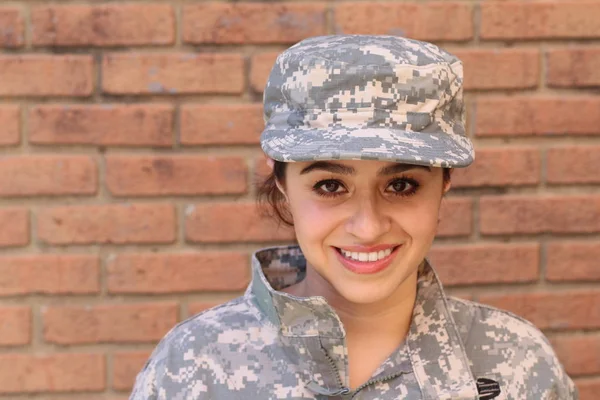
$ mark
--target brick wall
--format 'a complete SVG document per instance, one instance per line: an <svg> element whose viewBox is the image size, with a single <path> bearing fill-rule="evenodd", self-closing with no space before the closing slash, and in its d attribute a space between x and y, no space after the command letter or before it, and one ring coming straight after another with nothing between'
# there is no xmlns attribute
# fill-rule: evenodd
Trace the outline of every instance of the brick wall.
<svg viewBox="0 0 600 400"><path fill-rule="evenodd" d="M547 333L570 374L575 377L584 400L596 399L600 390L600 117L600 1L385 1L291 1L287 2L135 1L7 0L0 7L0 399L126 399L134 377L158 339L178 321L240 294L248 281L249 253L265 245L289 243L292 235L257 217L253 204L255 175L265 171L257 141L262 127L261 91L277 52L307 36L331 33L372 33L404 35L435 42L458 54L465 62L470 131L479 152L474 166L454 175L454 191L445 202L439 237L431 256L451 293L507 308L531 320Z"/></svg>

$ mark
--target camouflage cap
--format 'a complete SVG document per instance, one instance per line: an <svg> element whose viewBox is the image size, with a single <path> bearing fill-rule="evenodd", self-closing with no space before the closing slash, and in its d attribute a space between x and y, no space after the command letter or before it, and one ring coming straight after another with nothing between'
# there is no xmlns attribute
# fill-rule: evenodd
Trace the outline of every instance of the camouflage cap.
<svg viewBox="0 0 600 400"><path fill-rule="evenodd" d="M269 157L282 162L344 159L380 160L441 167L465 167L474 160L473 144L466 136L462 88L463 76L462 62L456 57L432 44L395 36L345 35L316 36L299 42L279 55L271 72L264 93L264 117L266 126L261 136L261 147Z"/></svg>

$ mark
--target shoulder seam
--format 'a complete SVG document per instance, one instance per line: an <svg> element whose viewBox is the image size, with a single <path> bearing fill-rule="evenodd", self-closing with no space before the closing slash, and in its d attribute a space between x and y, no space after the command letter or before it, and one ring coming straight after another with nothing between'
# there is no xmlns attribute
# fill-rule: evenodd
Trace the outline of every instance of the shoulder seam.
<svg viewBox="0 0 600 400"><path fill-rule="evenodd" d="M461 302L467 305L487 310L491 312L508 316L513 318L528 326L533 328L545 337L540 328L539 328L534 324L526 319L514 313L507 310L500 309L496 307L474 301L464 299L451 296L448 297L453 301Z"/></svg>
<svg viewBox="0 0 600 400"><path fill-rule="evenodd" d="M224 307L236 304L238 304L245 299L242 296L237 298L233 299L226 302L207 309L201 312L189 317L175 325L171 329L162 339L166 339L170 332L175 330L180 327L188 324L194 322L195 319L201 316L210 311L217 310Z"/></svg>

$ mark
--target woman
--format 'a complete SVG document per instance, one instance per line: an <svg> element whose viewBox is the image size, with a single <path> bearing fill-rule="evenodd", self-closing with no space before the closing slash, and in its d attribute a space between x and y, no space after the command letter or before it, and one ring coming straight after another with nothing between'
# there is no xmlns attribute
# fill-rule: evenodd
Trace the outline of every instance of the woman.
<svg viewBox="0 0 600 400"><path fill-rule="evenodd" d="M253 254L253 281L243 297L207 311L180 324L163 339L137 379L131 399L456 399L576 399L577 393L544 336L534 326L509 313L467 301L447 297L433 269L425 259L435 235L442 198L450 188L450 168L469 166L474 156L471 142L465 137L461 61L431 44L397 37L352 35L309 38L291 47L278 57L264 93L265 129L260 140L273 172L260 190L281 220L293 224L299 246L265 249Z"/></svg>

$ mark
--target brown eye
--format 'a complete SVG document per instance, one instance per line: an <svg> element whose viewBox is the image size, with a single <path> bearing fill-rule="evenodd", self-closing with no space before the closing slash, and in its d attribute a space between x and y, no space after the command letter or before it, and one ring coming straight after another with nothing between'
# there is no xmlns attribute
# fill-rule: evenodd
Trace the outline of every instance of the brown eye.
<svg viewBox="0 0 600 400"><path fill-rule="evenodd" d="M333 193L337 191L339 189L340 185L338 182L333 181L329 181L321 185L325 192Z"/></svg>
<svg viewBox="0 0 600 400"><path fill-rule="evenodd" d="M391 194L401 196L408 196L414 194L420 186L418 182L412 179L406 178L401 178L403 179L398 179L391 182L388 186L387 190L391 192Z"/></svg>
<svg viewBox="0 0 600 400"><path fill-rule="evenodd" d="M391 184L391 185L394 191L399 192L403 192L405 191L411 186L410 183L403 181L397 181Z"/></svg>
<svg viewBox="0 0 600 400"><path fill-rule="evenodd" d="M328 197L334 197L345 194L345 189L342 183L336 180L323 180L316 183L313 187L313 191L317 194L321 196Z"/></svg>

